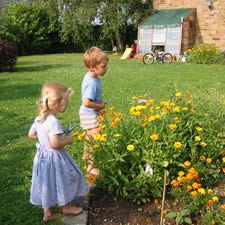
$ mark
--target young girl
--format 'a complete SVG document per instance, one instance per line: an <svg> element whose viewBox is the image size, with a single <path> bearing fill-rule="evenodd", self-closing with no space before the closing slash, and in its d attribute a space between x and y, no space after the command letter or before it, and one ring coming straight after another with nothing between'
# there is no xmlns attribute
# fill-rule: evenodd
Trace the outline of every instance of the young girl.
<svg viewBox="0 0 225 225"><path fill-rule="evenodd" d="M77 215L82 212L82 208L73 206L71 202L75 197L84 194L87 190L85 179L73 160L64 148L66 145L70 145L73 143L72 136L63 136L63 130L60 122L56 117L57 113L61 112L62 114L67 109L68 101L72 91L64 85L57 83L45 83L42 88L40 101L38 101L39 111L39 116L37 116L28 134L29 138L35 139L39 140L36 145L37 151L34 159L31 191L30 200L32 204L42 206L44 212L43 221L49 221L54 219L57 217L52 214L50 207L54 205L63 206L62 211L63 213Z"/></svg>

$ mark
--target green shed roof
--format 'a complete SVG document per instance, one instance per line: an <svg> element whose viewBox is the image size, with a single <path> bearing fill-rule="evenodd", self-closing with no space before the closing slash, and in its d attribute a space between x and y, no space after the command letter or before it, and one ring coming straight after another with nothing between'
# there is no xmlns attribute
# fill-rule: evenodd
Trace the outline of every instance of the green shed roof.
<svg viewBox="0 0 225 225"><path fill-rule="evenodd" d="M187 18L193 10L194 9L186 8L184 9L172 9L162 10L156 11L156 13L150 17L139 26L142 28L157 28L172 27L176 27L180 26L181 22L182 22L182 18Z"/></svg>

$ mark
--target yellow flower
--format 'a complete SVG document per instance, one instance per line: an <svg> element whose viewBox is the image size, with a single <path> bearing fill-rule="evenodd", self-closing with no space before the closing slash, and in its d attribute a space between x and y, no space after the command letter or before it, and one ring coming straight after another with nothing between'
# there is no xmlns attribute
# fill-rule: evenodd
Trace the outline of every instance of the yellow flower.
<svg viewBox="0 0 225 225"><path fill-rule="evenodd" d="M187 107L183 107L182 109L183 111L187 111L189 109Z"/></svg>
<svg viewBox="0 0 225 225"><path fill-rule="evenodd" d="M179 171L178 175L181 177L185 174L184 173L183 171Z"/></svg>
<svg viewBox="0 0 225 225"><path fill-rule="evenodd" d="M131 144L127 146L127 150L129 151L133 151L134 149L134 145Z"/></svg>
<svg viewBox="0 0 225 225"><path fill-rule="evenodd" d="M218 202L219 200L220 199L216 196L212 197L212 199L214 202Z"/></svg>
<svg viewBox="0 0 225 225"><path fill-rule="evenodd" d="M212 189L208 189L207 193L208 191L208 194L212 194L213 192L213 190Z"/></svg>
<svg viewBox="0 0 225 225"><path fill-rule="evenodd" d="M195 136L195 141L197 142L201 141L201 137L199 136Z"/></svg>
<svg viewBox="0 0 225 225"><path fill-rule="evenodd" d="M141 114L141 112L140 111L136 111L135 114L136 116L140 116Z"/></svg>
<svg viewBox="0 0 225 225"><path fill-rule="evenodd" d="M94 149L98 149L100 146L97 144L95 144L91 147Z"/></svg>
<svg viewBox="0 0 225 225"><path fill-rule="evenodd" d="M222 158L223 163L225 163L225 157Z"/></svg>
<svg viewBox="0 0 225 225"><path fill-rule="evenodd" d="M175 141L174 146L176 149L181 148L182 144L180 142L176 142Z"/></svg>
<svg viewBox="0 0 225 225"><path fill-rule="evenodd" d="M77 136L79 134L78 131L75 131L72 133L72 137Z"/></svg>
<svg viewBox="0 0 225 225"><path fill-rule="evenodd" d="M211 158L207 158L206 161L206 162L210 164L212 161L212 159Z"/></svg>
<svg viewBox="0 0 225 225"><path fill-rule="evenodd" d="M196 131L201 132L203 129L204 128L198 127L197 126Z"/></svg>
<svg viewBox="0 0 225 225"><path fill-rule="evenodd" d="M137 98L138 97L134 96L133 95L132 100L137 100Z"/></svg>
<svg viewBox="0 0 225 225"><path fill-rule="evenodd" d="M181 95L181 92L178 92L176 93L175 94L176 97L181 97L182 93Z"/></svg>
<svg viewBox="0 0 225 225"><path fill-rule="evenodd" d="M170 130L176 129L177 127L177 125L175 124L170 124L169 126Z"/></svg>
<svg viewBox="0 0 225 225"><path fill-rule="evenodd" d="M179 112L180 110L179 106L176 106L173 108L173 112Z"/></svg>
<svg viewBox="0 0 225 225"><path fill-rule="evenodd" d="M207 143L203 142L202 142L199 144L203 147L207 146Z"/></svg>
<svg viewBox="0 0 225 225"><path fill-rule="evenodd" d="M205 194L205 189L203 188L199 188L198 191L199 193L204 194Z"/></svg>
<svg viewBox="0 0 225 225"><path fill-rule="evenodd" d="M177 117L174 118L175 123L180 123L182 121Z"/></svg>
<svg viewBox="0 0 225 225"><path fill-rule="evenodd" d="M154 141L156 141L158 139L158 135L156 134L154 134L150 136L150 139Z"/></svg>
<svg viewBox="0 0 225 225"><path fill-rule="evenodd" d="M185 161L184 164L187 168L188 167L191 165L191 162L189 161Z"/></svg>
<svg viewBox="0 0 225 225"><path fill-rule="evenodd" d="M197 196L198 192L197 194L197 191L192 191L191 194L193 197Z"/></svg>
<svg viewBox="0 0 225 225"><path fill-rule="evenodd" d="M112 136L115 137L117 138L120 137L120 134L118 133Z"/></svg>
<svg viewBox="0 0 225 225"><path fill-rule="evenodd" d="M192 186L190 185L187 186L187 191L188 191L192 190Z"/></svg>
<svg viewBox="0 0 225 225"><path fill-rule="evenodd" d="M98 140L102 137L101 136L100 134L94 134L94 140Z"/></svg>
<svg viewBox="0 0 225 225"><path fill-rule="evenodd" d="M197 184L196 182L192 184L192 186L194 189L198 189L200 187L198 183Z"/></svg>

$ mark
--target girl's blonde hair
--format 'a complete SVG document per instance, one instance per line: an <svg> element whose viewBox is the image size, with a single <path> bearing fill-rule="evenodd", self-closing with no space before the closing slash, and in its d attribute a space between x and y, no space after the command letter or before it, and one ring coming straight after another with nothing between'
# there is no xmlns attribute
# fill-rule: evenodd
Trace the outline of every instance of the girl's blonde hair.
<svg viewBox="0 0 225 225"><path fill-rule="evenodd" d="M42 87L40 99L37 102L37 103L39 110L39 116L38 120L39 122L43 122L49 114L50 114L54 111L59 111L59 106L63 109L62 113L66 109L68 102L69 97L71 96L73 92L71 88L69 88L62 84L54 82L47 82L49 83L45 83Z"/></svg>
<svg viewBox="0 0 225 225"><path fill-rule="evenodd" d="M94 46L87 50L84 54L84 64L85 64L87 68L93 67L94 68L102 63L106 63L107 64L109 60L107 54L99 48Z"/></svg>

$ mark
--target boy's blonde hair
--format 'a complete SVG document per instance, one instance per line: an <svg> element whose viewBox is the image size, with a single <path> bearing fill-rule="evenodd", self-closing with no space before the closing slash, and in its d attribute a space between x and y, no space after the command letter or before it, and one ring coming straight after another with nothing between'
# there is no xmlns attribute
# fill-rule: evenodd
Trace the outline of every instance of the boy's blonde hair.
<svg viewBox="0 0 225 225"><path fill-rule="evenodd" d="M49 83L45 83L42 87L40 99L37 102L37 103L39 110L39 117L38 121L41 122L43 122L48 115L52 113L51 112L56 110L60 107L59 106L64 109L66 109L68 102L69 97L73 92L71 88L69 88L62 84L54 82L47 82Z"/></svg>
<svg viewBox="0 0 225 225"><path fill-rule="evenodd" d="M94 46L87 50L84 54L84 64L85 64L87 68L91 68L91 67L95 68L96 67L102 63L106 63L107 64L109 59L108 58L107 54L99 48Z"/></svg>

